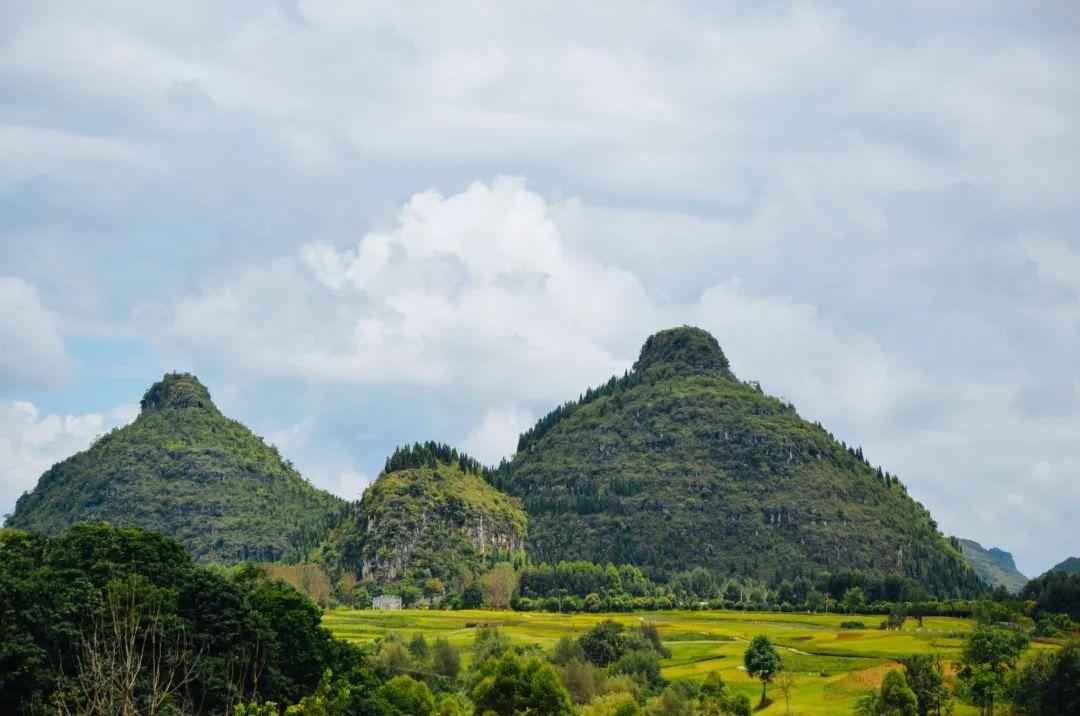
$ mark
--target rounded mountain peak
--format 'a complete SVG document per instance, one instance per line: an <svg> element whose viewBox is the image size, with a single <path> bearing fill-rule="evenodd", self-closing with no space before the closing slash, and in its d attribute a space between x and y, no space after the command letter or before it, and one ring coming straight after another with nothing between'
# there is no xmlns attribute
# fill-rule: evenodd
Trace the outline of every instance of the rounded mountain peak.
<svg viewBox="0 0 1080 716"><path fill-rule="evenodd" d="M666 367L681 373L717 373L730 376L729 363L718 342L711 334L702 329L689 326L683 326L657 332L646 340L641 350L639 358L634 365L635 372L641 372L657 366Z"/></svg>
<svg viewBox="0 0 1080 716"><path fill-rule="evenodd" d="M172 372L167 374L159 381L155 383L145 392L141 402L141 413L167 408L199 408L216 410L207 388L193 374Z"/></svg>

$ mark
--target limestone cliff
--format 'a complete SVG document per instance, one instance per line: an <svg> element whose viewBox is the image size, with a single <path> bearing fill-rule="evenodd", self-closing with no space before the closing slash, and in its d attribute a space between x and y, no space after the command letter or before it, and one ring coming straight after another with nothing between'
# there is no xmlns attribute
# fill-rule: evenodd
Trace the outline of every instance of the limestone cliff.
<svg viewBox="0 0 1080 716"><path fill-rule="evenodd" d="M364 494L353 515L333 532L324 554L335 555L339 572L353 574L359 579L384 583L402 581L420 585L432 578L439 578L449 587L459 587L500 559L506 559L525 550L526 521L524 514L515 500L490 486L482 477L455 460L384 472Z"/></svg>

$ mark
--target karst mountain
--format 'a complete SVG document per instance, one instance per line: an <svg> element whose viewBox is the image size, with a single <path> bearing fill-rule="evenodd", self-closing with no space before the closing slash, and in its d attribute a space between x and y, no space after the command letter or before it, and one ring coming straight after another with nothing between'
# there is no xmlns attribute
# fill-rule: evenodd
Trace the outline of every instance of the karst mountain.
<svg viewBox="0 0 1080 716"><path fill-rule="evenodd" d="M464 585L498 559L553 563L564 560L633 565L658 581L698 565L721 575L777 580L854 569L872 578L913 583L939 598L971 596L985 587L962 554L960 542L943 536L928 511L911 497L898 479L796 412L795 407L736 377L716 339L702 329L683 327L659 332L646 340L632 369L554 410L521 435L515 455L498 468L487 468L444 444L418 443L393 453L381 475L357 503L349 503L313 487L273 448L215 407L206 388L191 374L170 374L145 392L139 417L131 424L101 437L87 450L55 465L19 501L8 525L53 534L78 521L136 524L180 538L201 561L316 561L334 576L377 582L435 580L449 588Z"/></svg>
<svg viewBox="0 0 1080 716"><path fill-rule="evenodd" d="M90 448L55 465L41 476L36 488L20 497L7 525L54 535L75 523L107 521L117 525L136 524L180 539L198 560L234 563L243 560L269 561L298 559L323 540L347 509L344 501L312 486L278 452L237 421L224 417L214 404L206 387L191 374L171 373L145 391L139 416L130 424L99 437Z"/></svg>
<svg viewBox="0 0 1080 716"><path fill-rule="evenodd" d="M929 513L909 495L897 478L871 465L858 449L847 447L820 426L801 418L792 405L764 394L757 384L737 379L716 339L701 329L684 327L661 331L646 340L633 369L553 411L520 437L516 455L496 477L499 486L520 499L528 516L528 552L535 561L584 560L638 565L654 578L699 565L723 574L773 579L852 569L883 578L906 577L941 597L971 595L981 584L955 544L943 536Z"/></svg>
<svg viewBox="0 0 1080 716"><path fill-rule="evenodd" d="M354 512L334 531L319 556L336 579L347 573L362 581L388 582L401 581L424 584L433 579L445 588L459 591L496 562L524 554L527 519L517 500L493 487L482 476L488 471L473 459L445 445L429 442L400 448L387 460L386 468L364 494Z"/></svg>

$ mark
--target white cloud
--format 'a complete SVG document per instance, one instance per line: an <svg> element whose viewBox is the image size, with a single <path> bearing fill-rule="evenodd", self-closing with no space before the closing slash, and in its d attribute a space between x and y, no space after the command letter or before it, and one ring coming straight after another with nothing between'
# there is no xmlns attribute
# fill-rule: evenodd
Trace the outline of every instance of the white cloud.
<svg viewBox="0 0 1080 716"><path fill-rule="evenodd" d="M533 416L630 367L644 338L659 328L688 323L702 326L716 335L741 377L762 380L768 390L785 396L850 441L869 440L927 406L928 380L910 367L902 370L873 338L841 323L837 327L810 302L757 294L740 279L727 279L723 254L750 251L730 226L656 214L597 209L576 198L550 203L518 179L503 177L446 197L432 189L412 196L390 228L365 234L352 249L310 244L292 255L253 265L169 304L141 308L143 329L185 357L183 363L223 365L235 381L268 379L352 384L373 397L376 412L437 411L445 417L436 429L446 437L446 421L465 449L492 463L509 454ZM675 234L689 234L682 245L692 251L719 251L720 259L698 276L716 282L699 294L675 301L649 294L633 273L592 257L588 249L609 220L629 244L636 238L634 227L644 224L646 240L636 258L644 264L663 260L662 245ZM355 468L311 460L308 439L318 431L309 418L270 435L327 487L334 489L333 476ZM398 433L393 443L427 439L435 435ZM399 397L419 388L429 396L424 403ZM447 412L446 405L473 407L477 413ZM714 231L724 237L718 248L707 240Z"/></svg>
<svg viewBox="0 0 1080 716"><path fill-rule="evenodd" d="M746 377L762 379L794 401L824 408L817 418L882 424L920 398L921 378L896 369L881 346L851 330L841 337L810 303L756 295L738 281L719 282L692 301L666 305L647 293L634 275L579 252L564 234L563 218L570 232L597 231L591 209L578 199L553 205L515 178L502 177L490 184L474 183L461 193L446 197L433 190L414 195L399 214L396 227L365 235L353 249L311 244L294 257L249 267L227 283L208 286L170 306L143 309L147 331L157 331L174 346L231 366L236 373L337 381L366 385L418 385L450 395L463 390L485 395L490 409L506 403L529 405L559 403L629 367L645 337L659 328L693 322L713 332ZM488 443L484 451L504 455Z"/></svg>
<svg viewBox="0 0 1080 716"><path fill-rule="evenodd" d="M467 453L487 464L496 465L504 458L509 458L516 451L518 438L521 433L533 426L534 418L531 412L504 406L489 409L482 422L473 429L464 440L463 447Z"/></svg>
<svg viewBox="0 0 1080 716"><path fill-rule="evenodd" d="M760 379L769 392L778 393L803 406L803 413L828 425L871 423L880 425L896 417L910 399L922 397L924 379L898 369L882 348L870 339L849 330L843 336L831 328L813 305L776 297L761 297L750 294L737 281L712 287L703 294L696 308L697 323L719 337L736 372L746 379Z"/></svg>
<svg viewBox="0 0 1080 716"><path fill-rule="evenodd" d="M291 425L268 430L266 441L277 448L282 457L293 462L300 473L317 487L350 500L357 500L373 479L354 467L353 460L338 445L330 445L321 433L326 431L324 426L322 430L315 416L309 415Z"/></svg>
<svg viewBox="0 0 1080 716"><path fill-rule="evenodd" d="M1071 248L1060 241L1035 239L1031 237L1025 237L1020 240L1021 247L1032 261L1036 264L1039 277L1051 285L1071 292L1076 298L1080 298L1080 252Z"/></svg>
<svg viewBox="0 0 1080 716"><path fill-rule="evenodd" d="M277 448L284 456L307 447L313 435L315 424L313 417L309 416L289 426L275 429L267 435L267 442Z"/></svg>
<svg viewBox="0 0 1080 716"><path fill-rule="evenodd" d="M624 368L646 327L658 323L659 313L638 281L629 273L570 250L550 216L548 204L520 180L503 177L490 184L475 183L461 193L446 198L432 190L415 195L402 210L394 229L366 234L352 250L322 245L307 246L298 256L248 268L227 283L208 286L172 306L145 307L141 312L147 331L160 331L165 339L251 372L368 384L386 382L430 386L464 386L493 394L503 392L530 401L559 399Z"/></svg>
<svg viewBox="0 0 1080 716"><path fill-rule="evenodd" d="M1076 440L1059 439L1080 407L1071 383L1080 349L1077 255L1080 56L1075 12L1046 4L1023 13L1000 0L964 5L779 3L592 3L550 6L352 4L314 1L236 6L194 2L180 16L160 3L103 6L0 5L4 101L0 123L0 266L41 291L45 320L27 321L10 309L0 315L1 383L38 391L65 374L62 350L26 354L61 314L65 331L135 336L180 364L220 378L220 393L263 398L251 417L266 426L297 426L297 406L314 421L280 438L309 476L331 487L345 474L374 475L393 445L427 437L460 442L492 411L521 408L536 416L629 365L647 333L672 324L698 323L714 331L742 378L755 378L904 478L951 530L978 538L999 533L1000 520L960 510L973 483L987 504L1003 505L1018 479L1039 464L1062 480L1077 459ZM1068 496L1045 519L1016 510L1020 561L1052 563L1080 531L1061 516L1079 505ZM473 184L502 172L528 175L530 191L513 180Z"/></svg>
<svg viewBox="0 0 1080 716"><path fill-rule="evenodd" d="M42 305L37 290L19 277L0 277L0 395L10 395L14 392L55 387L69 377L72 371L72 362L65 349L57 318L54 313Z"/></svg>
<svg viewBox="0 0 1080 716"><path fill-rule="evenodd" d="M41 474L57 462L89 446L93 439L113 428L127 424L138 415L138 405L123 405L106 414L63 415L51 414L43 416L35 405L24 401L0 401L0 505L12 506L20 494L33 488Z"/></svg>
<svg viewBox="0 0 1080 716"><path fill-rule="evenodd" d="M366 488L371 484L372 480L363 473L353 470L346 470L339 474L336 484L324 488L349 500L358 500Z"/></svg>

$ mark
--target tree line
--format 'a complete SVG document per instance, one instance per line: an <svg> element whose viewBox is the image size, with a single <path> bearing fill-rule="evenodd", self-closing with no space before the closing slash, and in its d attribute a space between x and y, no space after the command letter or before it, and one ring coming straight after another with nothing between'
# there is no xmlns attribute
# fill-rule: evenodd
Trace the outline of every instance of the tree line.
<svg viewBox="0 0 1080 716"><path fill-rule="evenodd" d="M463 472L486 478L492 470L476 459L448 445L432 441L426 441L396 448L386 460L384 466L384 474L407 469L426 468L436 468L440 463L450 465L457 464Z"/></svg>

